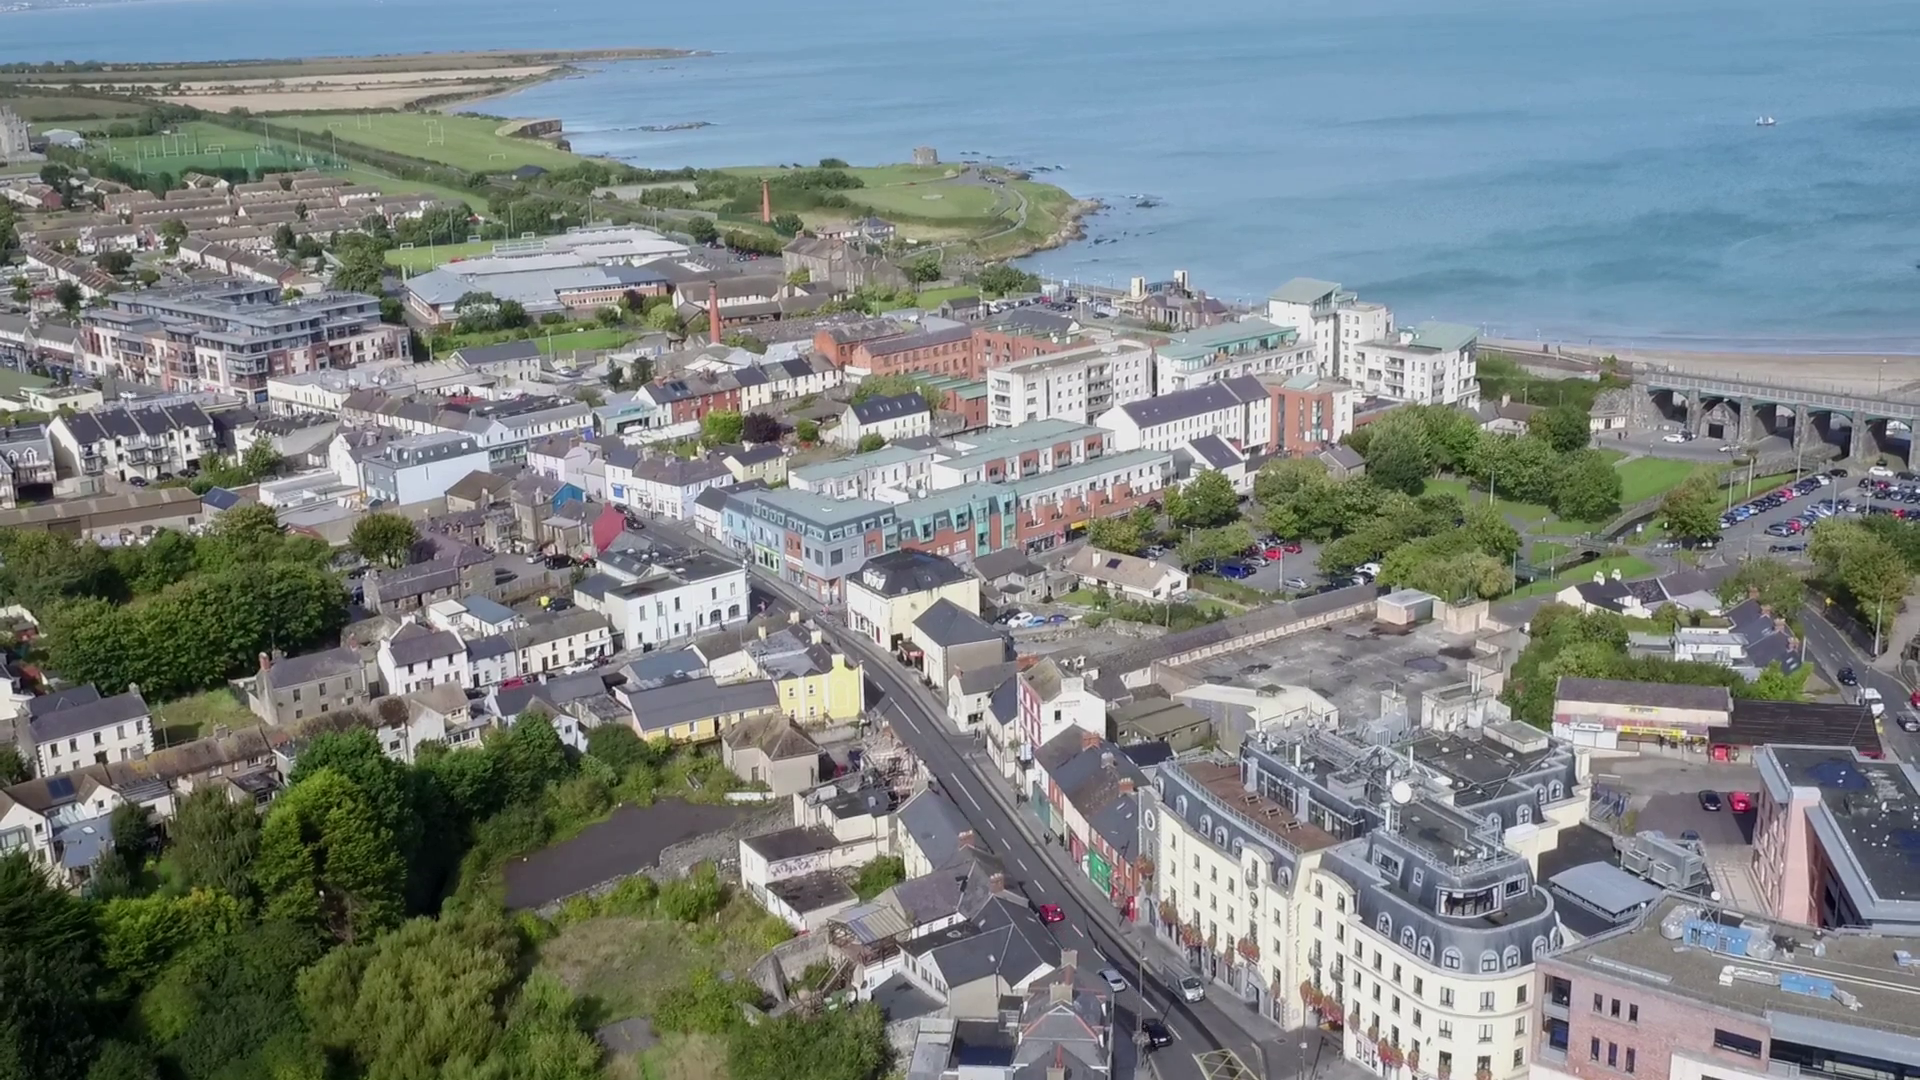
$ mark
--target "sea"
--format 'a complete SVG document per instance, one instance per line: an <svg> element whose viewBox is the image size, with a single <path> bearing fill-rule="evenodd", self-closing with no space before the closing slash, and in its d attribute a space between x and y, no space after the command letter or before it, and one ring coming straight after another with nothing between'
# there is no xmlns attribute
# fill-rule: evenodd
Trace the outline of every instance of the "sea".
<svg viewBox="0 0 1920 1080"><path fill-rule="evenodd" d="M885 0L660 2L509 0L147 0L0 16L0 60L175 60L523 47L668 46L713 51L699 58L607 64L476 107L491 114L562 117L575 149L647 166L906 161L914 147L1044 170L1039 177L1106 204L1081 241L1026 260L1047 277L1123 287L1134 275L1162 281L1179 269L1215 296L1255 302L1294 275L1327 279L1393 306L1401 322L1444 318L1500 336L1642 349L1920 353L1920 3L1910 0L1202 0L1189 5L1158 0ZM648 133L642 126L696 122L699 129Z"/></svg>

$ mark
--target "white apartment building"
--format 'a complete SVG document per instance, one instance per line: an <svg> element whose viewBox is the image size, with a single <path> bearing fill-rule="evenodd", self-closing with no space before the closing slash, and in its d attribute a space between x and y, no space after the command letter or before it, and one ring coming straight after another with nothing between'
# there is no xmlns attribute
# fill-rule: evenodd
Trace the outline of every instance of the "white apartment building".
<svg viewBox="0 0 1920 1080"><path fill-rule="evenodd" d="M935 450L899 445L889 445L878 450L834 461L789 468L788 485L794 489L837 499L859 499L898 502L929 491L929 471L936 455Z"/></svg>
<svg viewBox="0 0 1920 1080"><path fill-rule="evenodd" d="M1242 376L1161 394L1146 400L1120 405L1101 415L1095 422L1111 433L1115 450L1147 449L1169 451L1206 436L1216 436L1249 451L1270 446L1274 439L1272 406L1268 390L1259 379Z"/></svg>
<svg viewBox="0 0 1920 1080"><path fill-rule="evenodd" d="M622 649L654 647L744 623L751 615L746 566L699 553L675 561L658 564L636 579L625 582L605 572L590 575L575 585L574 600L582 607L605 616Z"/></svg>
<svg viewBox="0 0 1920 1080"><path fill-rule="evenodd" d="M1085 424L1114 406L1148 398L1153 394L1154 354L1149 346L1131 340L1117 340L1012 362L986 372L989 426L1008 427L1050 418Z"/></svg>
<svg viewBox="0 0 1920 1080"><path fill-rule="evenodd" d="M113 478L122 482L137 477L154 480L163 472L177 475L183 468L200 466L205 458L219 449L211 418L196 404L175 404L137 407L118 406L54 418L49 431L61 469L71 475Z"/></svg>
<svg viewBox="0 0 1920 1080"><path fill-rule="evenodd" d="M411 619L391 637L381 643L376 657L386 694L402 695L444 684L466 687L472 685L471 674L466 645L458 633L450 630L437 630Z"/></svg>
<svg viewBox="0 0 1920 1080"><path fill-rule="evenodd" d="M444 496L447 490L471 472L488 470L489 454L472 435L456 432L409 436L387 444L377 452L358 461L357 476L368 499L402 506L416 504Z"/></svg>
<svg viewBox="0 0 1920 1080"><path fill-rule="evenodd" d="M609 501L673 521L693 521L697 497L709 489L734 485L733 475L722 462L702 458L686 459L670 454L646 454L622 444L608 447L605 459L605 474Z"/></svg>
<svg viewBox="0 0 1920 1080"><path fill-rule="evenodd" d="M1583 815L1585 763L1575 751L1506 721L1465 735L1419 732L1403 747L1372 747L1324 729L1249 738L1234 759L1221 754L1162 764L1142 812L1142 826L1156 869L1151 912L1157 931L1187 949L1190 965L1204 978L1224 984L1288 1027L1336 1015L1344 1019L1343 1057L1385 1077L1436 1074L1514 1080L1529 1075L1534 959L1563 943L1554 897L1534 876L1530 857Z"/></svg>
<svg viewBox="0 0 1920 1080"><path fill-rule="evenodd" d="M1286 379L1301 373L1323 374L1313 341L1289 325L1280 325L1263 319L1251 318L1208 326L1177 337L1157 349L1154 392L1161 395L1240 376L1278 375Z"/></svg>
<svg viewBox="0 0 1920 1080"><path fill-rule="evenodd" d="M613 652L611 621L600 611L579 609L566 612L543 615L530 621L526 627L507 632L518 646L519 672L527 675L559 671L579 663L595 661Z"/></svg>
<svg viewBox="0 0 1920 1080"><path fill-rule="evenodd" d="M1342 289L1339 284L1307 278L1295 278L1276 289L1268 298L1268 319L1277 325L1293 327L1312 344L1320 375L1346 379L1354 361L1354 351L1361 343L1385 339L1393 332L1392 312L1385 305L1360 301L1356 294Z"/></svg>
<svg viewBox="0 0 1920 1080"><path fill-rule="evenodd" d="M1444 404L1472 410L1480 404L1475 355L1477 332L1469 326L1428 322L1397 330L1387 336L1358 344L1348 380L1365 393L1421 404Z"/></svg>
<svg viewBox="0 0 1920 1080"><path fill-rule="evenodd" d="M1116 449L1112 435L1101 427L1070 420L1043 419L1014 428L968 432L951 438L949 446L938 451L928 470L928 486L935 492L972 484L1014 481L1091 462Z"/></svg>
<svg viewBox="0 0 1920 1080"><path fill-rule="evenodd" d="M104 699L93 684L85 684L28 701L27 730L33 745L20 747L23 755L33 762L38 776L51 777L92 765L146 758L153 748L150 711L140 694L132 691Z"/></svg>

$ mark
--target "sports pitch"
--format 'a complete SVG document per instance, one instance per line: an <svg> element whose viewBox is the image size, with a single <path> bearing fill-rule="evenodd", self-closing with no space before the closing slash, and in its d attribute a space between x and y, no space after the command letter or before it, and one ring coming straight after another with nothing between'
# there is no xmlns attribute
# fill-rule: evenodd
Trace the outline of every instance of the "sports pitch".
<svg viewBox="0 0 1920 1080"><path fill-rule="evenodd" d="M284 142L241 130L205 122L193 122L178 127L173 134L98 140L94 148L120 165L144 173L202 171L220 168L240 168L266 171L305 169L345 172L349 164L326 151L323 145Z"/></svg>
<svg viewBox="0 0 1920 1080"><path fill-rule="evenodd" d="M496 134L501 122L493 119L445 113L402 112L398 113L348 113L276 116L272 122L314 133L317 139L334 135L373 148L443 163L472 172L506 172L527 164L554 170L578 165L585 159L538 140Z"/></svg>

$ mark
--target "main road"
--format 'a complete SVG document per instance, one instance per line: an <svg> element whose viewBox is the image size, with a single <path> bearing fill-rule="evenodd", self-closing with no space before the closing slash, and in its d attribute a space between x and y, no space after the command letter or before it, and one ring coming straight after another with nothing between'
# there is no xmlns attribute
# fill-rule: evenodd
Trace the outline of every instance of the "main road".
<svg viewBox="0 0 1920 1080"><path fill-rule="evenodd" d="M1001 859L1010 882L1033 903L1058 905L1067 918L1051 926L1060 948L1077 950L1080 968L1091 972L1109 966L1120 971L1132 987L1117 999L1116 1054L1124 1074L1132 1071L1134 1050L1130 1037L1142 1016L1159 1016L1173 1032L1176 1043L1153 1053L1152 1072L1165 1080L1234 1080L1217 1067L1218 1051L1231 1050L1266 1080L1305 1075L1341 1062L1336 1046L1322 1048L1316 1032L1282 1034L1275 1024L1247 1013L1248 1007L1235 1000L1186 1002L1177 990L1178 962L1144 927L1130 925L1057 848L1046 844L1035 834L1034 823L1015 809L1005 784L977 765L979 751L972 739L950 729L942 703L887 652L845 626L837 612L754 566L754 588L816 618L824 634L849 656L861 659L870 683L869 694L880 714L919 758L974 830ZM739 557L679 523L649 523L667 542ZM1229 1017L1228 1009L1243 1010L1243 1016Z"/></svg>

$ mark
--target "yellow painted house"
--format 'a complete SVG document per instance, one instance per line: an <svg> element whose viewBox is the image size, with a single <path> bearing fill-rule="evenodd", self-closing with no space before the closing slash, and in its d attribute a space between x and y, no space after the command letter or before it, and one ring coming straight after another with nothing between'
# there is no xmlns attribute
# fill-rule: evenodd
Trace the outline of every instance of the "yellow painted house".
<svg viewBox="0 0 1920 1080"><path fill-rule="evenodd" d="M711 677L671 679L658 686L632 690L622 687L615 695L632 712L632 727L643 740L662 738L678 743L704 743L718 740L725 732L741 722L781 715L775 685L764 679L718 684Z"/></svg>
<svg viewBox="0 0 1920 1080"><path fill-rule="evenodd" d="M825 643L821 632L812 626L792 626L770 633L762 627L761 636L748 639L742 646L756 672L774 684L778 707L791 719L802 725L819 725L857 720L864 710L864 678L861 666Z"/></svg>

